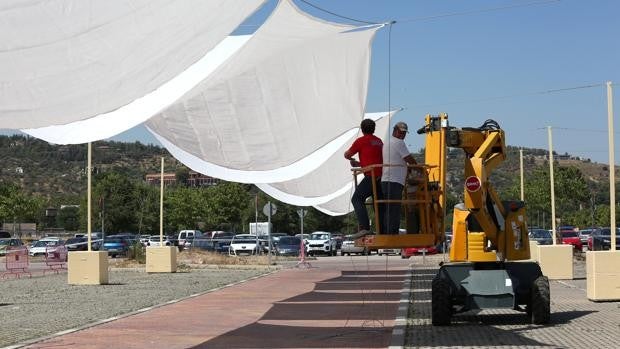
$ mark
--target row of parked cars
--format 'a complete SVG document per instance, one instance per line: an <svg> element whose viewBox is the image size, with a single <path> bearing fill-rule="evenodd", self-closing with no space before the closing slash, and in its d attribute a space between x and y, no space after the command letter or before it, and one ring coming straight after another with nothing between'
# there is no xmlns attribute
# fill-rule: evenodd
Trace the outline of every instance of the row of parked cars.
<svg viewBox="0 0 620 349"><path fill-rule="evenodd" d="M573 246L576 251L599 250L609 250L611 247L611 228L607 227L603 227L579 229L571 226L563 226L558 228L558 234L556 234L556 243L563 244L569 244ZM529 230L529 239L536 242L540 245L553 245L553 231L539 228L533 228ZM616 249L620 249L620 228L616 228Z"/></svg>

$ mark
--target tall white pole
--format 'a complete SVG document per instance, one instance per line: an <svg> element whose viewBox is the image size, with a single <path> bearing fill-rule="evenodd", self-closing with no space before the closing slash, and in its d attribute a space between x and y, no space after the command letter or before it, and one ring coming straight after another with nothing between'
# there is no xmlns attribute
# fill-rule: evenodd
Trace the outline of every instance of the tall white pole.
<svg viewBox="0 0 620 349"><path fill-rule="evenodd" d="M267 235L268 241L268 265L271 265L271 251L272 247L271 236L271 223L272 209L272 205L270 201L268 201L268 224L267 228L268 236Z"/></svg>
<svg viewBox="0 0 620 349"><path fill-rule="evenodd" d="M163 246L163 233L164 229L163 224L163 211L164 189L164 157L162 157L161 160L161 164L160 185L160 246Z"/></svg>
<svg viewBox="0 0 620 349"><path fill-rule="evenodd" d="M521 149L519 150L520 154L520 179L521 197L521 201L524 201L524 175L523 156L523 150Z"/></svg>
<svg viewBox="0 0 620 349"><path fill-rule="evenodd" d="M557 244L556 231L556 224L555 205L554 182L553 158L552 134L551 127L552 126L548 126L548 132L549 154L550 178L551 205L551 213L552 215L551 220L551 224L553 232L553 244L555 245Z"/></svg>
<svg viewBox="0 0 620 349"><path fill-rule="evenodd" d="M616 206L615 197L615 167L614 144L613 105L612 81L606 82L607 88L608 121L609 154L610 198L610 215L611 237L611 251L615 251L616 247L616 217L615 210Z"/></svg>
<svg viewBox="0 0 620 349"><path fill-rule="evenodd" d="M92 239L91 234L92 234L91 219L91 209L92 211L91 202L91 191L92 187L91 176L91 172L92 164L91 166L92 158L92 149L91 142L89 142L87 148L87 241L88 251L91 252L91 243Z"/></svg>

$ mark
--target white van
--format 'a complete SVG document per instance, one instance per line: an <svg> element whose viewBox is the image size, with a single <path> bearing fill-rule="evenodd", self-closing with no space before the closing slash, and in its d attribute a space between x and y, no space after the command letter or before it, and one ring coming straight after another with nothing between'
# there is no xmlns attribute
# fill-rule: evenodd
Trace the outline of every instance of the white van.
<svg viewBox="0 0 620 349"><path fill-rule="evenodd" d="M180 248L183 248L187 244L191 244L194 238L202 238L203 235L201 231L197 230L181 230L178 235L178 244Z"/></svg>

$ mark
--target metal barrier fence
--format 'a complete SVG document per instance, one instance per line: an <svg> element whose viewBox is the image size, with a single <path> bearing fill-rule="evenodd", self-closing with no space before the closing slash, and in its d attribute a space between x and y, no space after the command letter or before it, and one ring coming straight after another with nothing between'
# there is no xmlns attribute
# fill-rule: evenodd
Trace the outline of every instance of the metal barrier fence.
<svg viewBox="0 0 620 349"><path fill-rule="evenodd" d="M32 274L27 270L29 266L29 262L28 249L23 246L11 246L7 248L5 261L6 265L6 271L1 275L2 279L10 275L14 275L17 279L23 274L27 274L32 278Z"/></svg>
<svg viewBox="0 0 620 349"><path fill-rule="evenodd" d="M67 249L63 244L58 246L47 246L45 254L45 262L49 269L44 270L44 274L49 271L53 271L57 274L62 270L67 270L66 264L67 262Z"/></svg>

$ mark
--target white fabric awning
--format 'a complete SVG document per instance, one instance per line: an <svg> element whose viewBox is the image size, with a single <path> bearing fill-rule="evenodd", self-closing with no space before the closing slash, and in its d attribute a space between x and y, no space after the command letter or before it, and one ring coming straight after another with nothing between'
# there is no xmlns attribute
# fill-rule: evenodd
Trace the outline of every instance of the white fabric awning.
<svg viewBox="0 0 620 349"><path fill-rule="evenodd" d="M278 200L297 206L313 206L323 204L333 200L340 196L348 194L354 185L350 164L344 159L343 154L361 134L357 126L354 131L344 144L316 169L300 178L280 183L262 184L256 184L261 190ZM389 127L390 118L396 111L388 113L368 113L365 117L376 121L375 135L383 139ZM351 208L348 203L347 206L338 209L349 212Z"/></svg>
<svg viewBox="0 0 620 349"><path fill-rule="evenodd" d="M19 129L65 124L110 112L152 92L196 62L221 41L262 4L265 0L65 0L43 1L5 0L0 3L0 128Z"/></svg>
<svg viewBox="0 0 620 349"><path fill-rule="evenodd" d="M91 118L62 125L47 126L39 128L24 129L20 131L51 143L60 144L81 144L112 137L144 122L176 101L205 78L248 41L251 35L243 36L230 36L226 38L197 62L181 73L151 93L113 111L95 116Z"/></svg>
<svg viewBox="0 0 620 349"><path fill-rule="evenodd" d="M314 205L314 208L325 214L332 216L338 216L347 214L353 210L351 199L353 192L352 186L350 189L341 195L333 199L328 202L318 205Z"/></svg>
<svg viewBox="0 0 620 349"><path fill-rule="evenodd" d="M216 166L223 170L221 174L202 170L186 163L195 170L228 180L249 183L271 183L289 180L302 176L317 167L321 162L309 163L308 159L320 148L332 153L344 143L345 133L356 127L364 114L370 59L370 45L378 26L359 28L326 22L304 14L288 0L283 0L247 44L181 100L148 121L146 125L172 153L170 145L194 159L210 164L212 171Z"/></svg>

